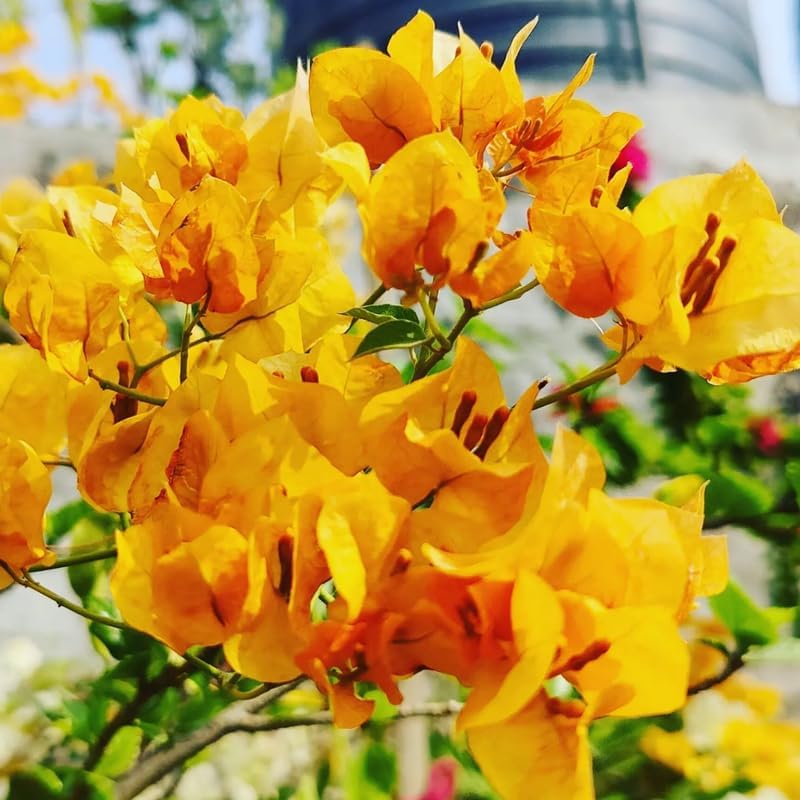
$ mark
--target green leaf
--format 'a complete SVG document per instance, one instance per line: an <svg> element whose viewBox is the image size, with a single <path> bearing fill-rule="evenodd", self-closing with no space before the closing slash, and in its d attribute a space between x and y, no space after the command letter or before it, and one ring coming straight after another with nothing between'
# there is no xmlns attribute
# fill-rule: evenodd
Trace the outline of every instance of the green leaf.
<svg viewBox="0 0 800 800"><path fill-rule="evenodd" d="M366 335L359 345L353 358L389 349L408 349L426 340L427 336L418 323L400 319L381 324Z"/></svg>
<svg viewBox="0 0 800 800"><path fill-rule="evenodd" d="M139 21L139 17L133 10L128 2L92 2L91 7L92 21L95 26L100 27L123 29L135 27Z"/></svg>
<svg viewBox="0 0 800 800"><path fill-rule="evenodd" d="M795 493L796 501L800 507L800 460L790 460L785 467L785 475L790 484L792 489Z"/></svg>
<svg viewBox="0 0 800 800"><path fill-rule="evenodd" d="M16 772L10 776L8 798L23 798L27 800L57 800L63 796L63 783L56 773L44 766L32 766L24 771Z"/></svg>
<svg viewBox="0 0 800 800"><path fill-rule="evenodd" d="M386 304L375 304L371 305L355 307L341 314L357 319L365 320L380 325L393 320L405 320L419 324L419 318L414 310L400 305Z"/></svg>
<svg viewBox="0 0 800 800"><path fill-rule="evenodd" d="M716 616L722 621L735 637L738 648L745 649L750 647L769 644L778 640L778 631L768 615L754 603L736 583L731 581L722 593L709 599L709 603Z"/></svg>
<svg viewBox="0 0 800 800"><path fill-rule="evenodd" d="M769 662L800 663L800 638L785 638L763 647L758 647L750 649L743 657L745 661L752 662Z"/></svg>
<svg viewBox="0 0 800 800"><path fill-rule="evenodd" d="M769 511L776 503L772 492L761 479L732 468L725 468L710 475L710 483L706 493L706 514L710 517L716 516L742 518L756 517Z"/></svg>
<svg viewBox="0 0 800 800"><path fill-rule="evenodd" d="M133 726L124 726L119 729L111 739L95 769L97 773L111 778L115 778L127 771L135 762L139 754L143 736L143 732L140 728Z"/></svg>

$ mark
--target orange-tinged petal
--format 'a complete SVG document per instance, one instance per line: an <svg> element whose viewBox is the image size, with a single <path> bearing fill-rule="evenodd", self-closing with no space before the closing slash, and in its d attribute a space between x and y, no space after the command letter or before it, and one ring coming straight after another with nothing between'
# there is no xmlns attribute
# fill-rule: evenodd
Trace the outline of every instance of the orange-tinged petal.
<svg viewBox="0 0 800 800"><path fill-rule="evenodd" d="M27 346L0 345L0 432L25 441L40 455L57 455L65 441L66 431L66 395L67 381L64 375L50 370L38 352Z"/></svg>
<svg viewBox="0 0 800 800"><path fill-rule="evenodd" d="M388 42L387 51L392 60L406 69L414 78L425 93L431 105L431 116L434 127L438 127L440 121L439 100L434 91L434 40L435 24L432 18L423 11L418 11L412 19L393 34Z"/></svg>
<svg viewBox="0 0 800 800"><path fill-rule="evenodd" d="M539 800L593 800L594 796L586 720L579 709L573 710L571 706L559 707L540 693L529 706L514 717L497 724L472 729L467 736L470 748L484 775L505 800L530 800L533 794Z"/></svg>
<svg viewBox="0 0 800 800"><path fill-rule="evenodd" d="M511 615L514 641L519 657L502 676L493 665L488 665L488 680L478 672L479 678L458 719L458 726L462 730L501 723L512 718L532 701L547 676L562 633L563 613L555 592L547 583L535 574L525 571L520 573L514 585L511 602Z"/></svg>
<svg viewBox="0 0 800 800"><path fill-rule="evenodd" d="M13 569L21 569L29 567L45 558L47 553L44 541L44 512L51 495L51 483L48 471L31 447L23 442L0 433L0 559ZM7 576L3 573L4 584Z"/></svg>
<svg viewBox="0 0 800 800"><path fill-rule="evenodd" d="M310 105L317 129L330 146L349 140L363 145L372 166L381 164L406 143L435 129L431 105L424 89L404 66L382 53L362 48L341 48L324 53L313 59L310 76Z"/></svg>
<svg viewBox="0 0 800 800"><path fill-rule="evenodd" d="M456 274L449 281L451 288L458 294L471 302L474 306L479 307L485 303L496 298L517 286L533 266L537 253L534 236L529 231L522 231L513 240L498 252L474 266Z"/></svg>
<svg viewBox="0 0 800 800"><path fill-rule="evenodd" d="M364 230L363 254L366 260L385 284L407 289L416 282L416 265L421 265L433 275L445 275L451 268L461 272L471 262L478 246L485 238L486 215L478 174L468 154L449 131L418 138L397 152L375 177L360 209Z"/></svg>

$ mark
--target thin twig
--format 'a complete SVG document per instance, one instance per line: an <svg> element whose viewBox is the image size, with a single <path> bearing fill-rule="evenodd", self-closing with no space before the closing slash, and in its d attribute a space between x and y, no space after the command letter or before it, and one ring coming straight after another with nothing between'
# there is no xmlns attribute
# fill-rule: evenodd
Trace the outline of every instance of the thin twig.
<svg viewBox="0 0 800 800"><path fill-rule="evenodd" d="M558 402L582 390L605 380L615 374L617 361L615 361L593 371L583 378L568 385L559 390L549 394L536 400L533 406L533 410Z"/></svg>
<svg viewBox="0 0 800 800"><path fill-rule="evenodd" d="M90 377L94 379L103 390L109 390L147 404L158 406L163 406L167 403L166 399L155 397L141 393L130 387L99 377L91 368L88 373Z"/></svg>
<svg viewBox="0 0 800 800"><path fill-rule="evenodd" d="M745 666L745 662L743 658L744 653L741 650L737 649L729 652L727 660L725 664L718 674L709 677L689 687L687 695L692 696L712 688L722 683L730 677L736 672Z"/></svg>
<svg viewBox="0 0 800 800"><path fill-rule="evenodd" d="M120 620L92 612L58 594L31 578L28 572L24 570L19 574L9 567L4 561L0 561L0 567L19 585L32 590L51 600L57 604L90 621L116 628L126 630L133 630L130 626Z"/></svg>
<svg viewBox="0 0 800 800"><path fill-rule="evenodd" d="M181 764L228 734L241 731L252 732L263 732L289 728L328 725L332 723L333 717L330 711L292 717L271 717L254 713L295 687L302 678L285 686L277 687L274 694L267 693L256 699L233 704L218 715L205 726L191 733L168 748L157 751L143 760L117 781L116 800L131 800L149 786L160 780ZM452 716L460 711L462 705L455 701L400 707L394 720L423 716L430 717ZM260 704L260 708L253 708L256 701Z"/></svg>
<svg viewBox="0 0 800 800"><path fill-rule="evenodd" d="M116 557L117 553L116 547L109 547L104 549L70 556L66 556L49 565L42 564L32 566L27 572L34 572L47 571L65 568L75 565L110 559Z"/></svg>

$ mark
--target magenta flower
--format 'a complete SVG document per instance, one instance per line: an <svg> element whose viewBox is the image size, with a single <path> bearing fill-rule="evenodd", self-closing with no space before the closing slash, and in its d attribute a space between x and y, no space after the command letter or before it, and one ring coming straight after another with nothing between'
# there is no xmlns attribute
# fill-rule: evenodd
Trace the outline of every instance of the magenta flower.
<svg viewBox="0 0 800 800"><path fill-rule="evenodd" d="M646 181L650 173L650 164L649 157L643 146L639 136L635 135L627 145L623 148L610 170L612 176L618 171L630 163L632 167L629 180L635 183Z"/></svg>
<svg viewBox="0 0 800 800"><path fill-rule="evenodd" d="M448 758L437 759L432 765L426 790L414 800L454 800L455 795L457 763L453 760Z"/></svg>

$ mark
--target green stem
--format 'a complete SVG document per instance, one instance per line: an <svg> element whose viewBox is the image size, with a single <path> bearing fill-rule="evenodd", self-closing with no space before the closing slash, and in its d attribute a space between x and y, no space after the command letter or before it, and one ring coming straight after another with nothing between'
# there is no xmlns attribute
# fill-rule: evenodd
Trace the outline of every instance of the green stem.
<svg viewBox="0 0 800 800"><path fill-rule="evenodd" d="M439 344L446 349L446 351L450 349L450 344L447 336L442 329L435 315L424 287L420 287L417 293L417 297L425 318L428 330Z"/></svg>
<svg viewBox="0 0 800 800"><path fill-rule="evenodd" d="M615 359L612 363L599 368L590 373L585 377L566 386L559 390L549 394L536 400L533 406L533 410L558 402L584 389L601 382L614 375L616 371L616 366L619 359Z"/></svg>
<svg viewBox="0 0 800 800"><path fill-rule="evenodd" d="M480 307L480 311L484 311L498 306L507 302L521 298L528 292L538 287L540 283L538 279L533 280L518 287L486 303Z"/></svg>
<svg viewBox="0 0 800 800"><path fill-rule="evenodd" d="M56 603L59 607L63 607L88 620L100 624L124 630L133 630L130 626L123 622L107 616L94 613L60 595L32 579L25 569L20 575L15 572L4 562L0 561L0 567L19 585L32 590Z"/></svg>
<svg viewBox="0 0 800 800"><path fill-rule="evenodd" d="M261 315L250 315L235 322L227 328L219 332L205 335L187 344L186 350L221 339L238 327L246 322L263 320L275 313L277 309ZM141 365L135 370L131 383L132 387L136 387L144 375L156 367L175 357L180 356L183 351L182 348L177 348Z"/></svg>
<svg viewBox="0 0 800 800"><path fill-rule="evenodd" d="M109 559L116 557L117 551L115 547L110 547L105 549L78 555L64 557L49 565L35 565L27 571L34 572L47 571L66 568L71 566Z"/></svg>
<svg viewBox="0 0 800 800"><path fill-rule="evenodd" d="M164 406L166 403L166 399L150 396L137 391L134 389L109 380L103 379L91 370L89 370L89 376L94 379L103 390L109 390L147 404L157 406Z"/></svg>
<svg viewBox="0 0 800 800"><path fill-rule="evenodd" d="M180 351L180 366L179 379L181 383L185 382L188 374L188 366L189 346L192 332L208 309L213 291L209 288L203 304L191 318L188 322L184 321L184 329L181 342ZM191 306L187 306L187 321Z"/></svg>
<svg viewBox="0 0 800 800"><path fill-rule="evenodd" d="M25 588L30 589L54 602L58 605L92 622L123 630L141 632L124 622L105 615L97 614L88 610L53 591L31 578L27 570L22 570L21 575L12 570L4 561L0 561L0 568L6 572L14 582ZM197 668L210 674L218 680L222 680L232 673L217 668L187 651L180 654L183 659Z"/></svg>
<svg viewBox="0 0 800 800"><path fill-rule="evenodd" d="M444 344L440 343L440 348L433 351L428 358L420 358L415 367L412 380L417 380L427 375L434 366L442 360L447 353L451 351L456 340L470 321L479 314L481 310L474 307L469 301L464 300L464 310L447 336Z"/></svg>

